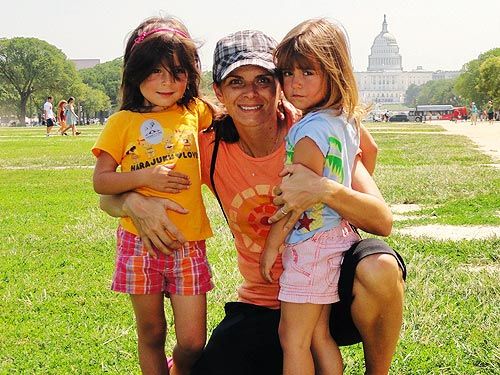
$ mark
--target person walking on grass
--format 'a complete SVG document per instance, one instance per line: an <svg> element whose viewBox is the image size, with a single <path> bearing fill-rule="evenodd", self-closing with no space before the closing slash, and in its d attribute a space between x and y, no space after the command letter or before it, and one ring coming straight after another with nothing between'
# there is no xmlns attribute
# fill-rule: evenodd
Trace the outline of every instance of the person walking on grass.
<svg viewBox="0 0 500 375"><path fill-rule="evenodd" d="M213 288L210 269L206 255L205 241L212 233L201 194L197 134L212 122L211 106L199 99L200 68L197 48L185 26L177 19L155 17L146 20L135 29L129 39L125 51L121 89L123 94L120 111L110 117L92 150L97 159L94 174L94 190L100 194L116 194L134 190L146 196L169 198L186 208L187 215L171 214L171 219L182 229L186 239L175 252L163 252L151 245L129 218L122 218L117 233L117 258L112 290L129 293L136 318L140 367L144 374L165 374L169 372L165 354L165 343L167 326L164 309L164 297L169 296L172 305L177 342L173 350L173 366L170 373L177 375L189 374L192 366L200 356L206 342L206 293ZM120 165L121 173L116 171Z"/></svg>
<svg viewBox="0 0 500 375"><path fill-rule="evenodd" d="M71 96L68 100L67 103L65 113L67 128L67 129L71 128L73 136L78 135L82 134L77 130L76 125L79 119L78 115L76 113L74 108L74 104L75 98Z"/></svg>
<svg viewBox="0 0 500 375"><path fill-rule="evenodd" d="M66 129L67 131L68 127L66 123L66 111L67 101L65 100L60 100L57 106L57 120L59 124L60 127L59 132L62 136L63 135L67 136Z"/></svg>
<svg viewBox="0 0 500 375"><path fill-rule="evenodd" d="M44 110L43 115L43 119L45 120L46 126L46 137L49 137L51 131L55 124L55 117L53 111L53 98L52 96L48 96L46 102L44 103L43 110Z"/></svg>

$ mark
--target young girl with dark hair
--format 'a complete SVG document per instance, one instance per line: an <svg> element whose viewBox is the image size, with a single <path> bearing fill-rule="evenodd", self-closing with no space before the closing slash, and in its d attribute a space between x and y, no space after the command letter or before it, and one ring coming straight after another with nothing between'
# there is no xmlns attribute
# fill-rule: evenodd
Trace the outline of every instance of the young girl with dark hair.
<svg viewBox="0 0 500 375"><path fill-rule="evenodd" d="M92 150L97 158L94 174L94 188L97 193L109 195L134 190L146 196L169 198L187 209L169 213L170 217L183 232L187 240L180 249L168 254L161 252L148 241L141 241L140 234L130 218L122 218L117 232L117 250L116 267L112 285L113 290L130 294L137 325L139 359L143 373L168 373L164 348L167 325L164 310L164 295L169 296L173 310L177 342L174 348L172 374L187 374L203 350L206 338L206 293L213 288L210 270L205 251L205 239L212 235L202 198L198 146L198 132L210 125L212 118L211 106L199 99L200 65L196 46L184 25L176 19L155 17L146 20L133 31L126 46L121 89L122 93L121 110L110 117Z"/></svg>

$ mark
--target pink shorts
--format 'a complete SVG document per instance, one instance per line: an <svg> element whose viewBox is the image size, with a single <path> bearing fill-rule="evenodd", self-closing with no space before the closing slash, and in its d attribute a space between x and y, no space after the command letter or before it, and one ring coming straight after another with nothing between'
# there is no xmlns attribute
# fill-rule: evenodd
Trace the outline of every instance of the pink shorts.
<svg viewBox="0 0 500 375"><path fill-rule="evenodd" d="M206 255L205 240L189 242L189 245L178 250L167 256L155 248L157 259L152 258L144 248L140 237L126 231L120 226L117 231L117 247L116 266L111 289L118 292L133 294L149 294L164 293L180 295L195 295L204 294L213 288L211 277L211 272Z"/></svg>
<svg viewBox="0 0 500 375"><path fill-rule="evenodd" d="M337 227L323 232L318 232L310 239L294 244L286 244L282 257L284 271L280 278L280 290L278 298L282 302L323 304L329 304L339 301L338 284L340 273L340 268L344 254L352 245L360 240L359 236L344 219Z"/></svg>

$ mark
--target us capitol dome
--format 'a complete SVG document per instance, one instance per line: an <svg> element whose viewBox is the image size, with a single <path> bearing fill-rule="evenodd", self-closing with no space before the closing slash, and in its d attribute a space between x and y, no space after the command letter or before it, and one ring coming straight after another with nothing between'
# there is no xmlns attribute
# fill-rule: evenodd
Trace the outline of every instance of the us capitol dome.
<svg viewBox="0 0 500 375"><path fill-rule="evenodd" d="M406 91L411 84L421 85L431 80L453 78L459 75L459 71L426 71L421 66L417 66L415 70L409 71L403 71L402 58L395 36L388 31L388 26L386 15L384 15L381 32L374 39L368 59L368 67L366 72L355 72L357 82L361 100L366 103L403 103L405 98Z"/></svg>
<svg viewBox="0 0 500 375"><path fill-rule="evenodd" d="M386 15L384 15L384 20L382 26L382 30L375 38L371 48L371 53L368 58L368 71L385 71L387 70L402 71L402 58L399 52L399 47L395 37L391 34L388 31L386 19Z"/></svg>

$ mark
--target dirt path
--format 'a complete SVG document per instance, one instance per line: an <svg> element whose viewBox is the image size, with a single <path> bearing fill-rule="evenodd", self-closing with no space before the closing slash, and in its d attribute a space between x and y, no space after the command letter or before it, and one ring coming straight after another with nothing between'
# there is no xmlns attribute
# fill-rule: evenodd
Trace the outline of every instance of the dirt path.
<svg viewBox="0 0 500 375"><path fill-rule="evenodd" d="M449 121L432 121L431 124L439 125L452 134L465 135L478 145L480 150L493 158L495 164L500 168L500 122L496 121L491 125L487 122L478 122L477 125L471 125L470 121L456 123Z"/></svg>
<svg viewBox="0 0 500 375"><path fill-rule="evenodd" d="M492 126L487 122L479 122L474 126L469 122L463 123L455 123L448 121L432 121L431 124L439 125L452 134L462 135L466 136L479 146L480 151L492 157L494 165L500 169L500 122L494 122ZM453 241L466 240L483 239L495 237L500 237L500 226L458 226L430 224L426 225L408 227L394 230L397 232L415 237L426 237L438 240L455 240ZM419 211L420 207L416 205L396 205L391 207L395 220L402 220L408 217L414 211Z"/></svg>

